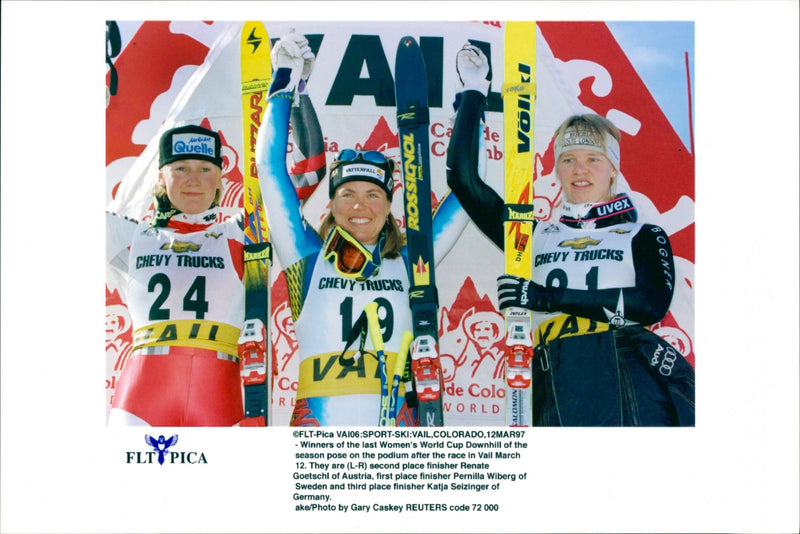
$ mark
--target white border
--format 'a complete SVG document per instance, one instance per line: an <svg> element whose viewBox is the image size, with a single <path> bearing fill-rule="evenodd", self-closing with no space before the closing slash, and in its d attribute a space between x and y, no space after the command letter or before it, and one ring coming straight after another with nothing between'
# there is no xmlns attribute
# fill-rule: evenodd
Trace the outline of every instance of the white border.
<svg viewBox="0 0 800 534"><path fill-rule="evenodd" d="M789 532L798 530L798 161L798 6L797 2L734 2L151 2L2 2L2 348L1 357L2 461L0 530L4 532L251 531L473 531L480 528L526 531L684 531ZM404 518L408 523L387 524L388 515L346 519L288 514L274 503L287 503L287 468L276 461L293 442L286 431L232 438L229 430L181 430L181 440L215 460L204 468L165 472L125 466L117 454L142 440L141 431L109 430L104 425L102 391L96 390L103 373L102 219L104 162L104 66L101 53L105 19L302 19L312 12L316 20L467 20L485 19L696 20L696 206L697 353L705 355L698 370L698 428L684 431L566 431L542 433L538 438L540 456L530 455L534 494L515 496L502 518L465 516ZM242 442L262 455L246 462L242 457Z"/></svg>

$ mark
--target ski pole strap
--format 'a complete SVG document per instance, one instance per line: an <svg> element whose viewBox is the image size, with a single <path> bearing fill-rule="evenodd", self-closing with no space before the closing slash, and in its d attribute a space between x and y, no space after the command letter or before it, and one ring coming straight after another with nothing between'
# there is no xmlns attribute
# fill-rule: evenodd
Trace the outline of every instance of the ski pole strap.
<svg viewBox="0 0 800 534"><path fill-rule="evenodd" d="M352 366L355 362L355 357L346 358L345 354L350 346L355 342L356 338L360 338L358 357L363 356L368 328L368 324L366 312L362 311L362 313L353 325L345 346L339 357L339 364L345 367Z"/></svg>
<svg viewBox="0 0 800 534"><path fill-rule="evenodd" d="M531 204L505 204L503 211L503 221L510 222L535 222L535 217L534 206Z"/></svg>

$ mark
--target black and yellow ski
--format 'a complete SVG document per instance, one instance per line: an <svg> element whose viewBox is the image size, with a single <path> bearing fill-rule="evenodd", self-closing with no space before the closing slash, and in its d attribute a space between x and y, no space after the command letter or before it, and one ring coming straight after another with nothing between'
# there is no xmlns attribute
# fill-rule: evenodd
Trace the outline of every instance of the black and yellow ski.
<svg viewBox="0 0 800 534"><path fill-rule="evenodd" d="M414 388L418 403L419 426L443 426L443 380L438 347L438 301L435 278L432 233L431 185L430 166L428 91L425 63L419 45L413 37L407 36L401 39L397 49L395 67L395 89L402 172L404 184L404 202L408 259L408 272L411 285L409 290L413 340L410 351Z"/></svg>
<svg viewBox="0 0 800 534"><path fill-rule="evenodd" d="M534 120L536 35L536 24L532 22L510 21L505 24L503 101L505 160L505 249L505 273L526 278L532 278L532 235L534 218L533 197L534 147L533 142ZM532 421L531 402L531 384L533 351L532 336L532 315L530 310L512 307L505 309L506 339L505 367L506 371L506 423L510 426L530 426Z"/></svg>

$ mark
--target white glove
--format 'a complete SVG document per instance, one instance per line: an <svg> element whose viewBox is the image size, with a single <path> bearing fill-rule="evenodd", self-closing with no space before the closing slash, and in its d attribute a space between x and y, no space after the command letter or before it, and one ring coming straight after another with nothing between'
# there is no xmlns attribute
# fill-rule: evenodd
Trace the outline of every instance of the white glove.
<svg viewBox="0 0 800 534"><path fill-rule="evenodd" d="M314 60L314 55L310 48L308 41L303 35L297 34L293 29L272 46L271 57L273 68L276 74L271 90L270 95L280 92L292 92L299 85L301 80L307 80L313 68ZM287 69L280 73L280 69Z"/></svg>
<svg viewBox="0 0 800 534"><path fill-rule="evenodd" d="M492 79L489 77L489 61L483 52L476 46L466 43L457 54L456 62L457 72L460 80L463 85L464 90L476 90L487 96Z"/></svg>

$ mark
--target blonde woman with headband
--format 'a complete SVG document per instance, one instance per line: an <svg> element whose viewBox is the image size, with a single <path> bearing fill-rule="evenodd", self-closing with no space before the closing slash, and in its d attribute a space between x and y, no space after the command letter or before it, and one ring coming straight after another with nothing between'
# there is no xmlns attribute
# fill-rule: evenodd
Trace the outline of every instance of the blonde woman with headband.
<svg viewBox="0 0 800 534"><path fill-rule="evenodd" d="M517 307L533 310L535 322L532 401L534 425L547 426L665 426L694 424L694 373L691 365L670 345L645 327L661 320L669 309L674 289L675 273L669 238L661 227L637 221L637 211L627 193L616 191L621 164L620 133L610 121L597 115L587 114L568 117L555 132L556 174L564 195L559 221L534 222L532 255L534 268L532 280L504 274L497 279L499 308ZM488 60L478 48L466 44L457 55L457 68L464 85L448 153L448 185L477 226L498 248L503 248L503 199L478 176L480 119L490 82Z"/></svg>

